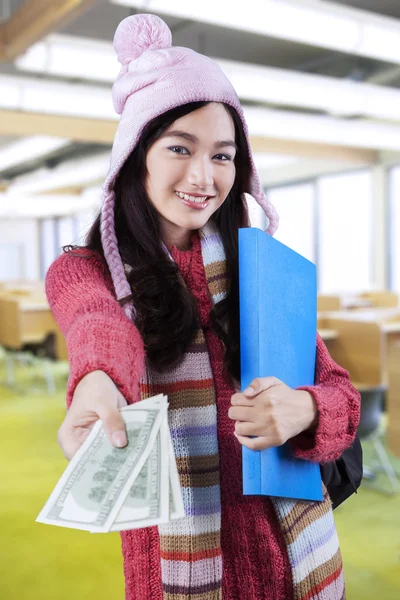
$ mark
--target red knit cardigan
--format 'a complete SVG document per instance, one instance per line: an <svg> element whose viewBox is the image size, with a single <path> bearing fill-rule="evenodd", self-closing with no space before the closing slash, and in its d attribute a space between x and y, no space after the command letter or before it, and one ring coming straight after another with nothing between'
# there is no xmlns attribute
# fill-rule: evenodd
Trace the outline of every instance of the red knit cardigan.
<svg viewBox="0 0 400 600"><path fill-rule="evenodd" d="M139 400L139 382L144 363L143 342L136 327L125 315L115 298L112 282L107 267L96 255L80 259L64 253L50 267L46 279L46 290L51 308L67 342L70 364L70 374L67 391L67 406L71 403L75 387L84 375L98 369L105 371L113 380L129 403ZM241 557L249 562L249 580L253 580L254 594L249 592L248 600L292 600L292 586L289 563L277 520L271 503L267 499L251 498L246 509L242 503L235 508L241 480L240 467L233 465L231 457L221 457L221 481L222 519L221 542L223 551L230 553L237 544L250 535L245 524L256 520L258 533L257 544L263 548L262 557L263 565L259 564L260 554L253 549L254 554ZM360 403L359 394L351 384L347 372L333 361L319 335L317 341L316 385L302 388L312 393L318 408L318 425L313 435L301 434L291 441L297 456L317 462L326 462L336 459L353 441L358 424ZM136 598L133 583L138 586L137 555L132 556L132 544L146 545L150 554L148 565L159 565L159 550L155 528L146 528L142 540L137 537L130 539L129 532L123 536L127 598ZM189 253L174 251L174 256L188 285L196 299L202 324L206 324L211 305L203 267L185 269ZM229 389L223 379L221 367L224 350L218 339L208 327L205 335L214 337L207 346L213 349L210 356L217 394L217 403L228 403L234 388ZM141 600L162 600L160 567L152 569L141 583ZM236 600L239 590L231 589L233 579L226 570L223 582L224 599ZM218 436L233 431L234 424L227 417L218 422Z"/></svg>

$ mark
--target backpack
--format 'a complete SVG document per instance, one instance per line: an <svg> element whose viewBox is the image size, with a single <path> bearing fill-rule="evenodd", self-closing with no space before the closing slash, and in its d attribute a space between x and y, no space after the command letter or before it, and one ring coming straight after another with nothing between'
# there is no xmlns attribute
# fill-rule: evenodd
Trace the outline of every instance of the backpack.
<svg viewBox="0 0 400 600"><path fill-rule="evenodd" d="M335 461L320 465L322 479L329 493L332 503L332 508L334 509L346 500L350 496L357 491L361 483L363 472L362 449L359 437L356 435L352 445L342 453L342 455Z"/></svg>

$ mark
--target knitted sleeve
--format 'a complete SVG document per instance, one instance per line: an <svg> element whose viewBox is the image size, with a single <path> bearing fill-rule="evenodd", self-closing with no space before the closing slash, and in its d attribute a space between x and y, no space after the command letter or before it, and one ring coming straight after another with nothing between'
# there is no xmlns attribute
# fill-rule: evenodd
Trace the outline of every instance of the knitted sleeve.
<svg viewBox="0 0 400 600"><path fill-rule="evenodd" d="M316 430L311 433L304 432L291 440L295 453L297 457L321 463L332 461L338 458L344 450L350 446L355 436L360 416L360 395L351 383L347 372L333 361L323 341L318 334L317 341L317 347L315 381L315 386L307 386L299 388L308 391L315 399L318 409L318 421Z"/></svg>
<svg viewBox="0 0 400 600"><path fill-rule="evenodd" d="M74 256L69 253L65 253L58 257L50 267L46 276L46 292L50 307L67 343L70 371L67 389L67 407L69 407L76 386L85 375L95 370L101 370L107 373L119 388L129 404L139 399L139 385L144 363L143 343L140 334L134 325L126 316L115 297L111 278L107 267L98 255L80 249L80 256Z"/></svg>

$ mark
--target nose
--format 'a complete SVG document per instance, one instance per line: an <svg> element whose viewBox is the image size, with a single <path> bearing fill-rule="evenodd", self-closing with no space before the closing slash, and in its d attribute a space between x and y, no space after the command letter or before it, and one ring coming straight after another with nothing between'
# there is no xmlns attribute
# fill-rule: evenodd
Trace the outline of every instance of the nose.
<svg viewBox="0 0 400 600"><path fill-rule="evenodd" d="M188 183L193 186L208 191L214 184L214 166L209 157L193 157L190 163L187 178Z"/></svg>

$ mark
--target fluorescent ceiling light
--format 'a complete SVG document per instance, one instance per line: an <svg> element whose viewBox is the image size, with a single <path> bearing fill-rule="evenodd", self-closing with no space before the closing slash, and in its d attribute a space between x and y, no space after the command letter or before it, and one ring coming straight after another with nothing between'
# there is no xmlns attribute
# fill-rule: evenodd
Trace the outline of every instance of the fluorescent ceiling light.
<svg viewBox="0 0 400 600"><path fill-rule="evenodd" d="M51 154L56 151L69 145L71 141L67 139L47 136L33 136L31 137L23 138L9 144L0 148L0 173L6 171L11 168L20 165L31 162L39 158L43 158Z"/></svg>
<svg viewBox="0 0 400 600"><path fill-rule="evenodd" d="M111 119L115 120L119 119L113 108L110 90L101 86L82 85L60 82L56 82L24 77L0 75L0 108L48 114L53 114L91 118Z"/></svg>
<svg viewBox="0 0 400 600"><path fill-rule="evenodd" d="M251 135L277 139L301 141L311 143L338 145L348 147L382 150L387 149L394 151L400 150L400 127L386 124L363 121L344 120L331 117L302 114L285 111L271 110L255 107L244 107L245 116Z"/></svg>
<svg viewBox="0 0 400 600"><path fill-rule="evenodd" d="M311 109L336 115L347 116L360 115L373 118L393 120L400 120L400 90L391 88L311 74L307 74L240 62L215 59L231 81L241 100ZM115 54L110 43L94 41L93 49L87 39L69 36L53 35L33 47L16 63L19 67L50 75L66 75L65 65L68 65L68 76L85 77L89 74L90 78L110 82L114 81L117 72L113 61ZM90 111L93 103L111 107L111 93L100 87L101 93L98 99L91 93L82 98L81 89L72 87L69 92L73 102L68 102L69 110L73 110L76 104L82 103ZM42 97L47 91L38 88L36 96ZM57 98L67 93L64 87ZM59 107L58 102L53 111ZM15 93L11 97L18 98ZM80 61L75 59L80 55ZM31 101L31 96L25 100ZM43 106L49 106L47 101ZM40 46L41 52L36 51ZM85 64L85 69L80 68Z"/></svg>
<svg viewBox="0 0 400 600"><path fill-rule="evenodd" d="M20 195L36 194L65 188L78 187L87 187L99 182L103 182L108 171L110 160L110 153L103 153L86 159L79 159L65 162L53 169L41 169L14 179L8 188L7 193L10 195Z"/></svg>
<svg viewBox="0 0 400 600"><path fill-rule="evenodd" d="M24 194L18 195L15 194L11 195L5 193L0 195L0 218L39 218L63 216L78 214L97 207L100 203L87 198L82 195L52 194L53 195L33 196Z"/></svg>
<svg viewBox="0 0 400 600"><path fill-rule="evenodd" d="M281 167L293 164L299 162L299 157L286 155L282 155L269 153L253 153L253 158L256 166L258 170L275 167Z"/></svg>
<svg viewBox="0 0 400 600"><path fill-rule="evenodd" d="M20 100L20 92L19 88L15 84L15 78L9 78L5 77L0 79L0 99L1 107L7 109L13 109L17 107Z"/></svg>
<svg viewBox="0 0 400 600"><path fill-rule="evenodd" d="M0 195L0 218L38 218L63 216L81 213L95 206L93 202L89 202L80 195L57 195L33 196L24 194L18 195L15 194L11 195L5 193Z"/></svg>
<svg viewBox="0 0 400 600"><path fill-rule="evenodd" d="M375 118L400 120L400 90L352 81L346 81L324 76L302 73L232 61L218 60L220 65L232 83L239 97L243 100L318 110L337 115L346 116L359 115Z"/></svg>
<svg viewBox="0 0 400 600"><path fill-rule="evenodd" d="M17 68L23 70L60 76L107 82L113 81L119 72L120 66L110 43L103 41L65 35L51 35L28 48L26 52L15 61Z"/></svg>
<svg viewBox="0 0 400 600"><path fill-rule="evenodd" d="M391 18L378 16L369 12L337 5L330 2L311 2L300 4L285 0L248 0L244 3L227 0L204 0L198 2L182 0L109 0L115 4L132 7L148 12L159 13L244 31L291 41L400 64L400 30L398 21Z"/></svg>

